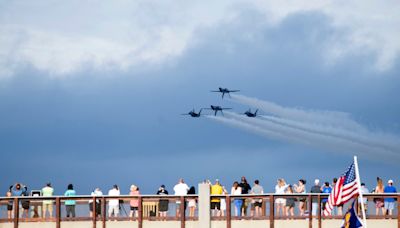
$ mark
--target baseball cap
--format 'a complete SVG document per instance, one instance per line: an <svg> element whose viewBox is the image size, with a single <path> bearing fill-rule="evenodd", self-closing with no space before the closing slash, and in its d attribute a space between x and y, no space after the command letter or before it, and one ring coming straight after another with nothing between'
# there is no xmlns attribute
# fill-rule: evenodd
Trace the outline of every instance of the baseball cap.
<svg viewBox="0 0 400 228"><path fill-rule="evenodd" d="M389 183L393 184L393 180L389 179L391 180L388 180L388 184Z"/></svg>

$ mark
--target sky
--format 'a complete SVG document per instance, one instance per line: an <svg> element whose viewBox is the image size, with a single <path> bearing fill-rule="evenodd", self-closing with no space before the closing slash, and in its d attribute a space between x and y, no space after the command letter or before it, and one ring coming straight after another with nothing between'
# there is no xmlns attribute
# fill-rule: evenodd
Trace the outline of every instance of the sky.
<svg viewBox="0 0 400 228"><path fill-rule="evenodd" d="M227 124L212 118L192 118L180 115L194 109L198 110L212 104L232 108L231 112L242 113L252 107L227 96L222 100L220 94L209 92L220 87L241 90L237 95L275 103L283 107L319 113L340 113L367 129L369 140L384 136L395 145L400 134L400 28L400 3L394 0L383 3L375 0L359 1L278 1L240 0L202 1L138 0L134 1L74 0L61 2L50 0L24 1L1 0L0 5L0 132L1 173L0 188L5 192L8 186L16 182L26 183L31 189L39 189L47 182L52 182L57 194L62 194L69 183L73 183L78 193L84 195L99 185L105 193L114 184L120 185L123 193L127 193L131 184L138 185L144 194L154 194L162 183L170 190L182 176L189 185L195 186L204 179L219 179L228 188L243 175L251 182L258 178L267 192L273 192L277 178L284 178L291 184L304 177L309 187L315 178L327 181L343 173L352 161L354 155L358 155L361 178L371 190L377 175L387 180L391 178L399 186L399 147L393 150L392 157L373 151L367 155L358 147L352 149L310 141L304 143L272 137L250 129ZM212 114L204 109L203 114Z"/></svg>

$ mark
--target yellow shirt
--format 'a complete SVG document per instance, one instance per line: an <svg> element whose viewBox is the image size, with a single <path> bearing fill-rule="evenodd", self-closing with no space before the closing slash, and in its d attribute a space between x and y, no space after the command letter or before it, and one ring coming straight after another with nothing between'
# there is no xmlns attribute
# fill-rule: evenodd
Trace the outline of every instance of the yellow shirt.
<svg viewBox="0 0 400 228"><path fill-rule="evenodd" d="M223 191L223 189L221 185L219 185L215 184L217 185L212 185L211 188L211 195L222 195ZM220 202L220 198L213 198L212 197L211 202Z"/></svg>

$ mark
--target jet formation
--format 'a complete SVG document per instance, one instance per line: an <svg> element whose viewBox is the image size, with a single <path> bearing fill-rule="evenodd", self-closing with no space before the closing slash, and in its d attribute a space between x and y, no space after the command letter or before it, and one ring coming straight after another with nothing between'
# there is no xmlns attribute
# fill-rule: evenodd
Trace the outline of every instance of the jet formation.
<svg viewBox="0 0 400 228"><path fill-rule="evenodd" d="M210 105L210 108L201 108L198 113L196 112L194 108L190 111L188 113L180 114L183 115L188 115L194 118L197 118L202 116L201 112L202 112L203 109L208 110L212 110L215 117L218 113L219 111L223 117L224 113L223 115L223 110L229 110L233 108L228 108L222 107L218 105ZM224 98L225 94L228 94L229 98L231 92L238 92L241 90L231 90L227 88L225 88L219 87L218 90L212 90L209 92L218 92L222 94L222 99ZM253 114L253 111L252 113L250 108L249 110L243 113L242 114L252 118L257 117L258 108Z"/></svg>

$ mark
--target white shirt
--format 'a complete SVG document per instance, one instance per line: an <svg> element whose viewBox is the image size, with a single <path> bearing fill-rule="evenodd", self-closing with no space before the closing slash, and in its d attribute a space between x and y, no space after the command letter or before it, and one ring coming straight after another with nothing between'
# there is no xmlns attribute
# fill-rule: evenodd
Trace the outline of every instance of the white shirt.
<svg viewBox="0 0 400 228"><path fill-rule="evenodd" d="M231 190L231 195L241 195L242 194L242 190L239 186L236 190L233 186Z"/></svg>
<svg viewBox="0 0 400 228"><path fill-rule="evenodd" d="M186 196L189 189L188 185L185 183L177 183L179 184L175 185L173 189L174 189L175 195L182 196Z"/></svg>
<svg viewBox="0 0 400 228"><path fill-rule="evenodd" d="M94 190L91 194L91 196L101 196L104 194L100 191L95 190L95 192ZM93 201L94 200L89 200L89 203L92 203ZM101 201L97 200L95 201L98 203Z"/></svg>
<svg viewBox="0 0 400 228"><path fill-rule="evenodd" d="M120 191L114 188L110 190L109 189L108 195L111 196L118 196L120 195ZM109 201L109 206L118 206L119 204L119 200L117 199L112 199L110 200Z"/></svg>
<svg viewBox="0 0 400 228"><path fill-rule="evenodd" d="M289 186L287 185L281 186L277 185L275 187L275 194L285 194L286 188Z"/></svg>

